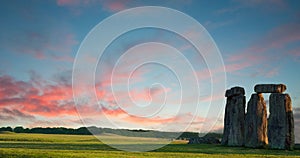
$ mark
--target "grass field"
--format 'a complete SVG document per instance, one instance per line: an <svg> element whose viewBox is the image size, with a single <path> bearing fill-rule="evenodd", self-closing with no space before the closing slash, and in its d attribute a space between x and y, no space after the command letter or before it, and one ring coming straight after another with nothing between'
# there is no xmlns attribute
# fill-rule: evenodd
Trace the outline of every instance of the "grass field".
<svg viewBox="0 0 300 158"><path fill-rule="evenodd" d="M90 135L63 135L41 134L26 134L2 133L0 136L0 157L54 157L232 157L230 158L239 157L300 157L300 150L289 151L279 150L252 149L237 147L225 147L218 145L208 145L204 144L198 145L190 145L183 141L175 141L165 147L149 152L127 152L118 150L102 143L94 137ZM120 146L133 147L142 145L141 141L145 140L151 144L156 142L161 143L165 141L152 138L147 138L125 137L113 135L101 135L101 137L105 138Z"/></svg>

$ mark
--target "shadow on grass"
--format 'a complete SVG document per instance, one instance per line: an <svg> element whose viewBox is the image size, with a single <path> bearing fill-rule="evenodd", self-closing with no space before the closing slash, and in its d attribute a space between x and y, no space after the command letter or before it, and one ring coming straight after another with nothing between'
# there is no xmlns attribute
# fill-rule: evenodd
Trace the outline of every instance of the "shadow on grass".
<svg viewBox="0 0 300 158"><path fill-rule="evenodd" d="M174 152L174 151L178 152L195 153L214 154L252 154L271 155L300 155L300 150L289 151L285 150L280 150L260 149L256 149L241 147L227 147L219 145L203 144L170 144L160 149L154 151L157 152Z"/></svg>
<svg viewBox="0 0 300 158"><path fill-rule="evenodd" d="M38 143L25 142L27 143L20 142L14 143L16 142L7 143L9 142L2 143L2 141L0 144L0 148L18 148L37 149L42 149L69 150L96 150L111 151L115 151L117 150L105 144L96 144L87 143L89 144L81 143L42 143L36 142Z"/></svg>
<svg viewBox="0 0 300 158"><path fill-rule="evenodd" d="M300 155L300 150L298 149L293 151L279 150L258 149L254 149L241 147L225 147L220 145L200 144L170 144L158 149L151 152L158 152L181 153L192 153L215 154L249 154L272 155ZM87 150L110 151L120 151L105 144L99 143L53 143L49 142L45 143L35 142L37 143L27 142L0 142L0 148L13 148L34 149L57 150ZM140 144L120 144L118 147L123 148L127 147L129 149L142 148L140 147L154 145L156 144L146 144L148 145Z"/></svg>

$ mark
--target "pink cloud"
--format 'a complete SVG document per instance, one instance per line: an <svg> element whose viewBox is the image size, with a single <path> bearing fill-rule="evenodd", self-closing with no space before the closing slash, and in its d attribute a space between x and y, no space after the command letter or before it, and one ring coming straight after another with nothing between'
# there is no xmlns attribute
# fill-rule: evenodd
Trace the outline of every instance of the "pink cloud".
<svg viewBox="0 0 300 158"><path fill-rule="evenodd" d="M97 75L96 84L95 83L96 89L96 91L98 99L109 104L115 104L116 101L114 96L123 100L122 98L126 98L126 105L122 105L125 106L129 106L133 104L134 104L130 99L137 101L147 102L151 101L155 101L156 97L162 93L162 89L154 87L155 88L149 88L147 87L143 89L135 89L137 88L127 90L127 86L131 86L143 81L144 79L144 74L148 70L144 71L135 71L135 73L131 76L130 77L130 72L127 71L128 67L126 66L122 66L123 71L117 71L120 73L115 73L113 77L114 77L113 82L112 79L112 71L111 67L104 68L101 72L101 73ZM115 90L113 95L112 88L112 84L116 87L123 87L123 88ZM130 78L130 85L126 85L128 84L128 78ZM168 89L167 87L166 91L170 91L169 87Z"/></svg>
<svg viewBox="0 0 300 158"><path fill-rule="evenodd" d="M204 102L215 101L220 100L225 98L224 93L220 93L212 96L208 95L200 98L200 101Z"/></svg>
<svg viewBox="0 0 300 158"><path fill-rule="evenodd" d="M152 124L150 125L161 124L170 123L176 121L177 119L176 117L164 118L159 117L151 118L147 118L137 117L129 115L129 116L124 119L126 120L133 123L138 124L143 124L147 125Z"/></svg>
<svg viewBox="0 0 300 158"><path fill-rule="evenodd" d="M13 121L15 123L22 123L26 122L26 125L33 126L66 126L75 125L72 119L77 118L77 110L74 105L71 85L65 82L63 78L59 78L64 81L58 81L57 84L51 84L40 78L35 78L38 76L33 75L31 80L27 81L19 81L9 76L0 76L0 118L6 120L5 122ZM124 111L115 104L113 98L109 98L109 92L102 90L97 92L97 96L105 101L104 103L98 111L97 106L85 106L79 110L87 116L100 118L103 114L116 120L119 120L131 124L139 125L144 127L157 126L168 124L175 124L186 125L193 117L192 113L187 113L174 116L156 116L152 118L143 118L130 115L125 111ZM198 125L206 119L196 116L193 125ZM149 93L149 92L145 90L137 94L140 99L144 99L145 95ZM154 89L152 93L153 96L162 94L164 92L160 89ZM110 102L105 102L108 98ZM85 116L83 116L84 120Z"/></svg>
<svg viewBox="0 0 300 158"><path fill-rule="evenodd" d="M0 76L0 108L18 107L19 111L33 115L38 115L46 117L55 117L63 115L68 115L72 116L77 115L77 111L74 105L73 98L73 93L71 84L65 82L65 78L57 78L63 81L58 81L57 84L51 84L41 78L32 77L31 81L19 81L9 76ZM143 100L150 100L150 96L155 99L155 96L160 95L164 93L163 89L158 89L154 88L149 91L146 89L142 91L137 91L133 90L129 93L133 93L134 99ZM114 98L111 93L104 89L98 89L96 92L97 98L109 104L107 106L114 106ZM117 108L112 108L104 107L102 110L109 113L109 115L117 115L124 112ZM95 107L87 107L82 109L88 113L96 110L91 108L97 108ZM120 97L128 96L127 88L124 94L119 96ZM167 89L168 92L171 89ZM96 100L94 104L97 104Z"/></svg>
<svg viewBox="0 0 300 158"><path fill-rule="evenodd" d="M272 50L273 49L283 48L287 46L289 44L297 42L300 42L300 31L299 33L300 24L298 23L289 23L291 24L286 24L276 27L270 31L253 45L246 50L246 52L253 53L261 53Z"/></svg>
<svg viewBox="0 0 300 158"><path fill-rule="evenodd" d="M127 5L129 2L129 0L108 0L110 1L102 0L57 0L56 2L58 6L68 7L76 16L82 12L83 8L88 7L98 6L102 8L103 10L111 12L115 12L123 10L127 8L128 8Z"/></svg>
<svg viewBox="0 0 300 158"><path fill-rule="evenodd" d="M288 54L293 56L296 57L300 57L300 47L299 47L292 49L288 51Z"/></svg>
<svg viewBox="0 0 300 158"><path fill-rule="evenodd" d="M195 72L196 77L197 75L198 81L202 81L205 80L210 79L213 72L212 71L208 71L210 70L206 68L205 69L198 71Z"/></svg>
<svg viewBox="0 0 300 158"><path fill-rule="evenodd" d="M27 82L21 81L17 81L9 76L0 76L0 84L1 88L0 93L0 107L5 108L13 107L17 107L20 112L27 113L33 115L38 115L47 116L51 117L61 115L61 114L72 115L76 114L72 101L72 90L70 85L51 85L49 84L42 87L35 87L32 81ZM44 91L40 92L39 88L42 88Z"/></svg>
<svg viewBox="0 0 300 158"><path fill-rule="evenodd" d="M228 72L233 72L241 70L250 66L252 66L253 63L249 62L244 62L240 63L236 63L230 64L225 65L225 71Z"/></svg>
<svg viewBox="0 0 300 158"><path fill-rule="evenodd" d="M113 12L115 12L126 9L127 8L124 2L125 1L116 1L114 2L108 2L104 4L104 7L110 11Z"/></svg>
<svg viewBox="0 0 300 158"><path fill-rule="evenodd" d="M18 81L13 78L9 76L0 76L0 110L11 109L12 113L7 113L7 110L6 111L7 114L12 114L16 115L19 113L19 117L23 117L26 114L33 116L37 116L47 118L64 117L68 116L70 117L77 116L77 110L73 101L73 93L71 84L65 83L65 81L60 82L59 80L57 84L52 84L40 79L39 80L40 83L36 84L34 78L27 82L23 81ZM100 114L97 111L97 106L84 106L85 107L80 109L83 113L92 114ZM97 94L100 98L104 96L106 92L104 91L98 91Z"/></svg>
<svg viewBox="0 0 300 158"><path fill-rule="evenodd" d="M267 78L270 78L279 74L279 67L271 68L265 67L264 69L260 69L256 71L256 72L251 75L253 77L259 76L263 76Z"/></svg>
<svg viewBox="0 0 300 158"><path fill-rule="evenodd" d="M160 125L173 124L178 124L178 126L185 126L189 123L196 124L202 123L207 119L198 116L194 116L190 113L185 113L181 114L178 114L174 116L168 117L162 117L158 116L151 118L145 118L129 115L124 118L125 120L135 124L140 124L150 126Z"/></svg>
<svg viewBox="0 0 300 158"><path fill-rule="evenodd" d="M262 64L268 65L270 61L281 60L281 57L285 56L287 47L289 44L300 43L300 32L297 30L300 28L300 24L294 23L290 24L285 24L277 27L268 32L268 33L252 45L246 49L242 50L238 53L228 56L226 60L226 67L226 72L233 72L237 71L242 70L249 67L256 66ZM269 77L273 76L278 74L278 69L273 69L268 72L264 72L264 76ZM279 50L283 52L276 55L270 55L271 51ZM297 56L297 50L288 52L288 54Z"/></svg>
<svg viewBox="0 0 300 158"><path fill-rule="evenodd" d="M290 43L299 42L300 40L300 31L299 33L300 24L298 23L292 23L290 24L286 24L278 27L272 30L271 31L261 42L263 43L261 44L267 44L265 49L281 48L285 46Z"/></svg>
<svg viewBox="0 0 300 158"><path fill-rule="evenodd" d="M105 64L101 65L101 73L97 74L96 83L97 81L96 86L97 88L101 87L102 88L110 88L111 86L111 84L118 85L118 84L127 85L128 80L128 78L130 82L132 82L136 83L144 81L144 76L145 74L150 72L152 70L135 71L131 74L130 66L133 66L129 63L131 63L131 61L127 61L127 64L125 64L120 67L118 67L119 69L113 74L112 70L115 65L111 65ZM88 58L87 61L88 62L94 59L95 58Z"/></svg>
<svg viewBox="0 0 300 158"><path fill-rule="evenodd" d="M215 13L216 14L221 15L219 14L233 13L238 11L242 9L253 8L257 10L258 9L262 10L263 11L276 11L286 9L288 8L288 4L283 0L250 0L246 1L234 1L234 5L230 7L217 10Z"/></svg>
<svg viewBox="0 0 300 158"><path fill-rule="evenodd" d="M155 101L155 100L158 96L165 95L172 90L170 89L172 88L165 88L165 89L161 87L162 88L155 87L151 88L150 87L146 88L142 90L136 90L134 89L129 92L129 94L132 100L137 101L144 101L146 102Z"/></svg>

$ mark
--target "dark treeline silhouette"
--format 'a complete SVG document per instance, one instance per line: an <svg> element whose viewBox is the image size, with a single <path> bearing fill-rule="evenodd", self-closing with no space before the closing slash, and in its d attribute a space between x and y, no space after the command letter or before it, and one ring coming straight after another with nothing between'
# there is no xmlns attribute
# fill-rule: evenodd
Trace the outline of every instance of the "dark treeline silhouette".
<svg viewBox="0 0 300 158"><path fill-rule="evenodd" d="M50 134L70 134L87 135L92 135L86 127L81 127L77 129L68 128L60 127L54 127L52 128L48 127L44 128L42 127L28 128L24 128L21 126L19 126L14 128L8 127L1 127L0 130L1 131L13 132L18 133L33 133Z"/></svg>
<svg viewBox="0 0 300 158"><path fill-rule="evenodd" d="M13 132L13 129L10 127L2 127L1 126L0 131L4 131Z"/></svg>
<svg viewBox="0 0 300 158"><path fill-rule="evenodd" d="M138 130L120 129L102 128L93 126L91 127L82 127L75 129L71 128L59 127L51 127L53 128L47 127L23 128L22 126L21 126L19 126L14 128L8 127L2 127L0 128L0 132L7 131L7 132L24 133L31 133L52 134L67 134L80 135L84 135L101 134L105 133L110 134L114 134L123 136L140 137L147 137L164 138L168 138L187 139L197 137L198 137L198 133L192 132L185 132L181 133L177 132L166 132L150 130L144 130L140 129Z"/></svg>

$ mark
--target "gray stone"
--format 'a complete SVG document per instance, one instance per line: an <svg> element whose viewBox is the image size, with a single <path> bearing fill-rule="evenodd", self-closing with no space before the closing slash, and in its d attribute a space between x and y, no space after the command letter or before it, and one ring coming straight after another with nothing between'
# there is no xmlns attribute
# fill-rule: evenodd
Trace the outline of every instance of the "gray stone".
<svg viewBox="0 0 300 158"><path fill-rule="evenodd" d="M191 138L190 137L188 144L220 144L220 139L216 137L206 136L203 137Z"/></svg>
<svg viewBox="0 0 300 158"><path fill-rule="evenodd" d="M248 103L247 109L247 113L245 119L245 145L246 147L257 148L264 147L268 144L267 129L267 113L266 104L265 102L262 94L252 94L252 95Z"/></svg>
<svg viewBox="0 0 300 158"><path fill-rule="evenodd" d="M230 89L230 92L226 92L227 99L226 104L225 114L224 123L224 129L223 136L221 144L223 145L234 146L243 146L244 144L244 128L245 110L245 106L246 100L244 94L244 89L240 87L236 87L232 89ZM230 95L227 94L230 93Z"/></svg>
<svg viewBox="0 0 300 158"><path fill-rule="evenodd" d="M271 94L270 97L270 113L268 123L268 131L269 143L269 147L273 149L287 149L292 150L294 147L295 140L294 131L294 121L292 108L292 104L290 96L287 94Z"/></svg>
<svg viewBox="0 0 300 158"><path fill-rule="evenodd" d="M286 89L286 85L282 84L259 84L255 86L254 89L256 93L283 93Z"/></svg>
<svg viewBox="0 0 300 158"><path fill-rule="evenodd" d="M229 97L241 95L245 95L245 91L244 88L240 87L234 87L228 90L226 90L225 97Z"/></svg>

